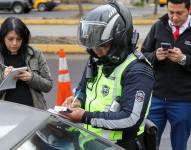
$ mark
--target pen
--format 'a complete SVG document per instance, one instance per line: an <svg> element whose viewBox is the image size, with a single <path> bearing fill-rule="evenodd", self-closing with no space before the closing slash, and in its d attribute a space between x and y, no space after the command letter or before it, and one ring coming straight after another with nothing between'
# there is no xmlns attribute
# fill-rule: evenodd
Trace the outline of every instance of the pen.
<svg viewBox="0 0 191 150"><path fill-rule="evenodd" d="M73 105L77 98L80 94L81 93L81 89L77 91L76 95L73 100L71 104L71 107Z"/></svg>

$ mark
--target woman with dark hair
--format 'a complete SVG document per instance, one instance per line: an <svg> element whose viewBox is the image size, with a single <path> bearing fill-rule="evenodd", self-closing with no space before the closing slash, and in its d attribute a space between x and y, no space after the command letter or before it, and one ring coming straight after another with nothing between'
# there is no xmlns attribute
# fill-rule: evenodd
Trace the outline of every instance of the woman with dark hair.
<svg viewBox="0 0 191 150"><path fill-rule="evenodd" d="M39 108L42 109L46 109L46 103L44 98L42 92L48 92L51 90L53 83L49 69L45 58L42 53L36 50L29 46L30 32L26 25L19 19L14 17L8 17L2 24L0 30L0 64L4 64L9 67L3 67L3 65L0 66L0 82L10 73L12 69L20 67L27 66L27 71L22 71L14 78L18 80L16 84L16 88L7 90L1 91L0 98L5 100Z"/></svg>

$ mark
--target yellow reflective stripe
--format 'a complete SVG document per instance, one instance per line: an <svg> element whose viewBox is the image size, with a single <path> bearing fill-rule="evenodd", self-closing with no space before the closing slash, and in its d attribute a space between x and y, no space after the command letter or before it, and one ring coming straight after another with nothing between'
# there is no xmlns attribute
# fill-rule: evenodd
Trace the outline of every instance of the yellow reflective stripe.
<svg viewBox="0 0 191 150"><path fill-rule="evenodd" d="M130 54L123 63L118 66L115 70L113 74L110 76L114 76L115 77L113 89L112 100L112 104L115 100L116 101L117 96L121 96L121 78L122 74L125 69L130 63L136 59L137 59L134 54Z"/></svg>
<svg viewBox="0 0 191 150"><path fill-rule="evenodd" d="M145 120L144 120L139 128L139 133L138 131L137 135L141 135L144 131L145 124ZM148 115L151 103L152 92L151 94L147 108L146 113L144 118L147 118L147 114Z"/></svg>
<svg viewBox="0 0 191 150"><path fill-rule="evenodd" d="M69 132L80 131L78 128L74 127L69 127L64 129Z"/></svg>
<svg viewBox="0 0 191 150"><path fill-rule="evenodd" d="M114 142L115 141L123 139L122 138L122 133L124 132L120 131L110 131L110 134L109 139L110 139Z"/></svg>
<svg viewBox="0 0 191 150"><path fill-rule="evenodd" d="M145 119L148 115L150 108L151 103L152 93L151 93L149 101L146 112L145 117Z"/></svg>
<svg viewBox="0 0 191 150"><path fill-rule="evenodd" d="M139 133L138 131L137 135L141 135L144 131L145 124L145 120L144 120L139 128ZM146 113L144 118L147 118L147 114L148 115L151 103L152 92L151 94L147 108Z"/></svg>
<svg viewBox="0 0 191 150"><path fill-rule="evenodd" d="M114 77L115 77L113 89L112 99L112 103L111 104L115 101L116 101L117 95L117 91L120 89L117 89L118 85L117 87L118 83L118 80L117 79L120 73L122 68L123 68L123 67L122 63L118 68L117 66L117 69L114 73ZM120 77L120 79L121 79L121 78Z"/></svg>
<svg viewBox="0 0 191 150"><path fill-rule="evenodd" d="M85 144L90 141L93 140L95 140L95 137L91 136L93 135L88 134L85 132L81 130L80 132L81 132L79 139L80 147L82 149L84 149L84 144Z"/></svg>
<svg viewBox="0 0 191 150"><path fill-rule="evenodd" d="M142 135L140 134L144 133L144 126L140 126L142 127L139 127L139 131L138 131L137 135Z"/></svg>

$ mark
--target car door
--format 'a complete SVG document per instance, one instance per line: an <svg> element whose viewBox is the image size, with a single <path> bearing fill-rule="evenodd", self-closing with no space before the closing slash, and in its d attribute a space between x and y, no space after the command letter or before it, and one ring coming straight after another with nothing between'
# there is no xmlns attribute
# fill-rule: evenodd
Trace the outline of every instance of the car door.
<svg viewBox="0 0 191 150"><path fill-rule="evenodd" d="M12 1L13 0L0 0L0 9L6 9L10 8Z"/></svg>

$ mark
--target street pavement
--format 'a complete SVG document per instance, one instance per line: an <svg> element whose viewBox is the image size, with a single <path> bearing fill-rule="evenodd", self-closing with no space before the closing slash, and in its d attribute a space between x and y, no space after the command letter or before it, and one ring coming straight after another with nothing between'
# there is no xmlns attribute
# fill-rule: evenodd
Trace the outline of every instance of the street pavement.
<svg viewBox="0 0 191 150"><path fill-rule="evenodd" d="M43 51L43 52L54 53L58 52L61 48L64 48L65 52L68 53L85 53L85 49L84 48L79 46L76 39L77 33L77 25L36 25L28 25L29 28L31 32L32 37L41 36L44 40L45 41L50 41L44 44L38 43L40 44L33 44L32 46L37 48ZM139 34L139 39L138 46L140 47L143 41L150 29L151 25L136 25L135 24L134 29L136 29ZM60 39L66 38L70 38L69 37L75 40L73 45L69 44L65 45L63 41L58 44L52 44L50 40L46 40L50 37L53 38L57 41ZM49 30L52 29L54 30Z"/></svg>
<svg viewBox="0 0 191 150"><path fill-rule="evenodd" d="M74 16L77 16L79 12L78 10L66 10L64 11L60 10L56 10L40 12L36 10L32 10L31 12L27 13L19 14L15 14L12 12L8 11L4 11L0 10L0 16L4 18L9 16L13 16L18 17L22 19L26 18L31 19L53 19L53 18L57 19L70 18L74 18ZM133 17L142 17L146 18L151 15L153 14L154 10L154 5L149 6L141 7L128 6L130 11L131 11ZM165 13L166 9L166 7L158 7L158 13L161 14ZM84 13L86 13L89 11L85 10ZM92 7L96 7L98 5L96 5Z"/></svg>
<svg viewBox="0 0 191 150"><path fill-rule="evenodd" d="M13 16L21 18L28 26L32 34L32 36L58 36L62 37L69 36L76 36L77 30L77 26L79 23L79 19L74 19L74 18L78 13L78 11L53 11L39 12L34 10L27 14L15 14L8 12L0 11L0 23L2 23L5 18L11 16ZM151 25L152 24L156 21L156 16L154 16L153 17L154 6L152 5L148 7L136 7L130 6L130 10L132 14L134 23L135 26L138 26L138 28L134 27L137 29L140 34L140 37L141 43L146 36ZM54 53L58 52L61 47L66 47L65 51L67 52L65 53L84 53L85 50L77 45L78 44L73 44L69 46L67 45L63 45L63 43L57 44L50 43L44 44L40 43L33 45L35 47L46 53ZM165 13L166 7L158 7L158 16L160 16ZM87 11L84 12L87 13Z"/></svg>
<svg viewBox="0 0 191 150"><path fill-rule="evenodd" d="M29 30L31 31L31 35L34 36L41 36L64 37L75 37L77 36L77 32L78 26L76 25L28 25ZM149 31L151 27L151 25L134 25L134 29L136 29L140 34L140 39L144 39ZM50 30L51 29L53 30Z"/></svg>
<svg viewBox="0 0 191 150"><path fill-rule="evenodd" d="M32 10L31 12L24 14L14 14L10 12L4 11L0 11L0 24L4 19L5 18L11 16L19 17L20 18L27 24L31 24L35 25L42 24L71 24L78 24L79 22L79 18L75 19L79 12L75 10L67 11L53 11L39 12L35 10ZM133 17L134 24L138 25L145 24L152 24L156 20L157 16L160 16L165 13L166 9L166 7L158 7L158 15L153 15L154 9L154 5L152 5L148 7L136 7L130 6L130 8L129 8ZM85 14L89 11L84 11L84 15Z"/></svg>

